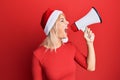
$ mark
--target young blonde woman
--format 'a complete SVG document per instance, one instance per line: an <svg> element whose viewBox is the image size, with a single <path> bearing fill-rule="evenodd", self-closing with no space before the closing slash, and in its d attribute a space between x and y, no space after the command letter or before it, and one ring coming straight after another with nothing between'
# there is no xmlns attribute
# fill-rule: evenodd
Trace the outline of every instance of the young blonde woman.
<svg viewBox="0 0 120 80"><path fill-rule="evenodd" d="M41 22L42 28L43 28L46 35L46 36L45 40L44 40L39 48L34 51L33 58L33 68L32 66L33 72L33 80L75 80L75 73L76 67L75 62L76 62L85 69L90 71L94 71L95 69L95 53L93 44L95 35L92 32L89 28L86 28L85 32L84 30L84 37L86 40L86 41L88 48L88 55L89 56L85 57L78 51L77 50L72 43L73 42L69 42L69 39L67 35L68 35L66 30L69 28L67 27L69 23L66 19L64 14L62 11L58 10L53 10L49 9L43 14Z"/></svg>

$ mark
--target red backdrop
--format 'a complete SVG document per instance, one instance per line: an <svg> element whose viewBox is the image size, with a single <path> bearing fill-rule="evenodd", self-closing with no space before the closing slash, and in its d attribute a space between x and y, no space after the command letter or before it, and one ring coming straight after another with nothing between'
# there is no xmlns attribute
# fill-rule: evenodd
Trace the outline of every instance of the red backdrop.
<svg viewBox="0 0 120 80"><path fill-rule="evenodd" d="M120 42L119 44L120 39L119 32L119 27L120 23L119 20L120 16L119 5L119 0L62 0L42 0L17 0L1 0L0 3L0 32L0 80L32 80L31 63L32 57L32 53L37 47L41 41L42 33L43 33L40 26L40 20L43 12L48 8L59 9L63 10L67 17L67 18L71 24L72 23L76 20L84 16L91 8L93 6L97 9L102 18L103 22L102 24L90 25L91 29L92 29L96 36L94 44L96 53L97 60L96 71L92 72L87 71L78 66L77 72L77 79L75 80L120 80L119 74L120 72L120 67L119 60L120 60L119 56L120 56L119 52L119 48Z"/></svg>

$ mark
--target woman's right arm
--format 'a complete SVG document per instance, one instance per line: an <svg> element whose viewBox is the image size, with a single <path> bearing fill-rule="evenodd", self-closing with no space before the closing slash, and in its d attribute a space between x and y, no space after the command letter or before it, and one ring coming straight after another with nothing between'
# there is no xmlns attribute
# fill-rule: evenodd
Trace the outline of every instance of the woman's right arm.
<svg viewBox="0 0 120 80"><path fill-rule="evenodd" d="M42 77L42 72L41 65L38 59L35 55L33 55L32 66L32 68L33 80L43 80Z"/></svg>

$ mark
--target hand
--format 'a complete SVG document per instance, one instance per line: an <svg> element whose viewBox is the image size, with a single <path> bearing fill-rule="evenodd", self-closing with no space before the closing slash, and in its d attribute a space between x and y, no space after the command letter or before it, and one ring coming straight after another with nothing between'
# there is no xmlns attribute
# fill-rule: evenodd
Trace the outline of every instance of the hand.
<svg viewBox="0 0 120 80"><path fill-rule="evenodd" d="M95 37L94 33L90 30L91 29L86 27L85 31L84 32L84 38L86 39L87 43L93 43L95 38Z"/></svg>

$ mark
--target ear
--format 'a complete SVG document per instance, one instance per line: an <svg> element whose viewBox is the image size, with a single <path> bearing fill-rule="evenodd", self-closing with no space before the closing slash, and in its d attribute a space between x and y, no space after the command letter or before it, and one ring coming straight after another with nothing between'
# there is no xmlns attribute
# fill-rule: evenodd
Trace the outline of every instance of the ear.
<svg viewBox="0 0 120 80"><path fill-rule="evenodd" d="M57 28L56 30L56 24L55 24L50 31L50 33L56 33Z"/></svg>

